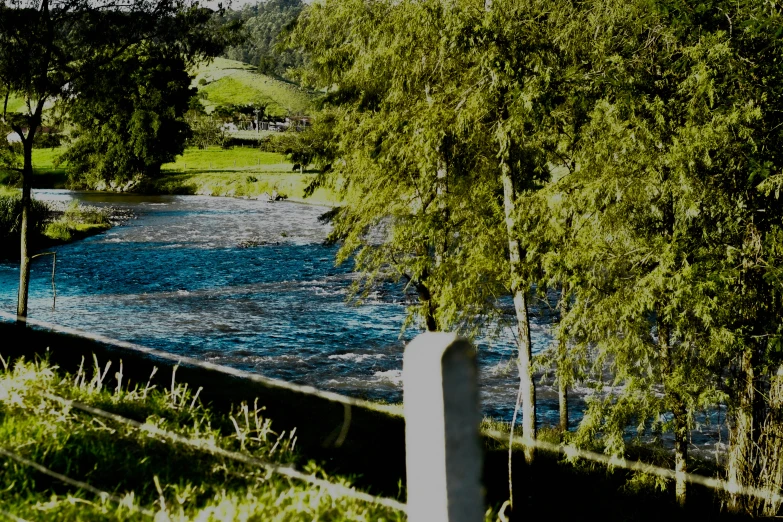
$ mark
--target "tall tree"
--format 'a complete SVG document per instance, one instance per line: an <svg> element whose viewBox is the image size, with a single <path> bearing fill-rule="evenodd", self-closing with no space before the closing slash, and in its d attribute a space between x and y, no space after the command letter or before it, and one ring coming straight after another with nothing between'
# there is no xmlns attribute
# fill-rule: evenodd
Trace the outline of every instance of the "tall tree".
<svg viewBox="0 0 783 522"><path fill-rule="evenodd" d="M135 185L159 174L161 165L174 160L175 156L182 153L190 131L185 115L197 90L191 87L191 70L198 61L217 56L232 39L232 25L218 23L210 10L190 10L175 14L169 27L161 27L155 39L144 39L113 59L85 73L70 86L71 98L68 104L68 117L75 126L75 140L60 160L67 162L72 185L90 187Z"/></svg>
<svg viewBox="0 0 783 522"><path fill-rule="evenodd" d="M140 0L119 4L112 1L64 0L1 0L0 5L0 91L5 95L2 118L19 136L23 145L21 250L20 279L17 312L18 322L26 321L30 270L29 233L28 228L31 196L33 143L44 118L44 109L48 104L69 99L71 87L98 67L109 62L149 36L157 36L174 27L176 14L187 11L185 2L180 0ZM23 99L25 103L22 112L9 112L7 102L11 94Z"/></svg>
<svg viewBox="0 0 783 522"><path fill-rule="evenodd" d="M779 357L768 349L778 341L780 302L759 258L772 253L780 216L780 204L758 192L757 183L779 168L776 146L780 108L776 81L757 83L752 78L777 78L779 72L779 34L757 28L780 18L778 12L719 2L700 6L642 1L607 5L611 23L602 22L595 34L594 77L600 100L593 110L576 171L560 187L572 192L571 204L587 222L581 232L582 256L573 266L579 275L576 303L569 315L573 335L598 347L596 370L600 376L608 370L621 393L593 399L580 429L591 438L601 430L609 451L623 451L626 428L634 423L640 435L652 427L674 434L676 495L681 504L686 498L687 445L696 410L727 400L733 416L729 474L734 481L750 485L762 471L752 453L758 451L774 461L778 452L762 448L759 412L769 411L758 394ZM721 376L737 375L726 387ZM769 100L763 109L756 100ZM746 29L735 32L737 22Z"/></svg>

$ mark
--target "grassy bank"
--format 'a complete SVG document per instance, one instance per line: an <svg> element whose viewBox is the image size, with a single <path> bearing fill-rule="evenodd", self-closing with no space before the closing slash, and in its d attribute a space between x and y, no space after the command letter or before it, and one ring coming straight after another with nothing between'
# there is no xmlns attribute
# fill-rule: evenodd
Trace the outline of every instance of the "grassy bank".
<svg viewBox="0 0 783 522"><path fill-rule="evenodd" d="M63 244L105 231L112 226L110 212L106 209L84 206L75 201L68 206L34 200L31 228L32 232L31 239L32 249L37 250L58 244ZM19 258L19 238L21 207L20 190L0 186L0 259Z"/></svg>
<svg viewBox="0 0 783 522"><path fill-rule="evenodd" d="M162 165L162 176L145 186L145 191L164 194L193 194L219 196L256 198L265 192L270 194L274 190L291 200L327 205L335 205L340 202L336 192L326 188L319 188L310 198L304 198L304 190L313 180L315 172L298 173L282 154L261 151L251 147L236 147L229 149L212 147L207 149L189 148L173 162ZM65 149L61 147L53 149L34 149L33 161L35 169L33 188L67 188L67 176L63 164L55 168L55 160ZM14 193L13 187L18 185L8 173L0 175L0 195Z"/></svg>
<svg viewBox="0 0 783 522"><path fill-rule="evenodd" d="M75 201L62 211L55 211L53 220L45 225L43 233L50 243L59 244L77 240L108 230L112 225L107 211L93 207L86 207Z"/></svg>
<svg viewBox="0 0 783 522"><path fill-rule="evenodd" d="M292 169L293 165L285 160L284 156L276 153L262 152L257 149L237 147L228 150L214 147L204 150L190 148L173 163L165 164L163 168L163 176L153 183L153 190L160 193L181 194L199 194L204 195L254 198L274 190L294 201L304 201L316 204L334 205L340 202L337 194L327 188L318 188L310 198L304 198L304 190L311 182L316 174L306 172L302 174Z"/></svg>
<svg viewBox="0 0 783 522"><path fill-rule="evenodd" d="M345 479L325 476L314 463L303 463L296 453L296 433L275 433L273 421L264 417L261 405L240 404L229 414L219 414L201 404L194 392L173 377L169 388L161 390L149 385L126 386L121 368L102 367L96 360L92 368L70 376L44 362L33 363L21 361L9 366L4 359L5 370L0 370L0 448L112 495L114 500L52 478L7 454L0 457L5 463L0 468L0 489L3 493L3 510L19 517L34 520L149 520L151 515L157 520L402 520L402 513L337 494L331 494L304 481L292 480L196 447L193 443L283 465L289 463L308 474L315 474L333 483L348 484ZM68 399L144 423L141 427L99 416L57 399ZM164 431L185 439L176 444Z"/></svg>

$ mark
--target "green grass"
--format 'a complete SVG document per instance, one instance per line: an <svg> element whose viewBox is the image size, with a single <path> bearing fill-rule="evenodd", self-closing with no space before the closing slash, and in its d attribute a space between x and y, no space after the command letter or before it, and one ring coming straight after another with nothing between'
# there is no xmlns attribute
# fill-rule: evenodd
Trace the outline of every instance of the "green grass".
<svg viewBox="0 0 783 522"><path fill-rule="evenodd" d="M9 96L7 108L8 112L18 112L24 110L26 107L24 100L11 94L11 96Z"/></svg>
<svg viewBox="0 0 783 522"><path fill-rule="evenodd" d="M67 149L63 146L55 148L37 148L33 149L33 167L34 171L33 188L66 188L67 182L67 176L65 165L55 166L55 159ZM7 172L0 172L0 187L5 187L5 190L21 187L21 179L17 173Z"/></svg>
<svg viewBox="0 0 783 522"><path fill-rule="evenodd" d="M317 204L334 205L339 203L339 197L332 191L326 188L318 188L310 198L304 198L304 189L313 179L316 174L293 172L291 163L286 162L282 154L259 151L253 148L245 148L221 149L216 147L204 150L188 149L183 156L178 157L176 162L164 165L164 176L154 182L154 189L159 193L186 194L256 198L265 192L270 193L274 190L294 201L302 201Z"/></svg>
<svg viewBox="0 0 783 522"><path fill-rule="evenodd" d="M42 233L50 240L57 243L64 243L79 239L108 230L111 226L107 213L101 209L90 207L85 207L74 201L59 218L50 223L47 223Z"/></svg>
<svg viewBox="0 0 783 522"><path fill-rule="evenodd" d="M306 113L310 103L310 95L304 90L295 85L271 77L256 73L252 66L232 60L217 58L211 63L197 69L194 85L207 95L205 105L210 112L216 105L247 104L259 101L271 102L268 112L275 116L284 116L288 113L299 114ZM202 79L207 85L199 84Z"/></svg>
<svg viewBox="0 0 783 522"><path fill-rule="evenodd" d="M183 155L177 157L176 162L164 164L162 168L166 171L196 171L217 170L251 168L266 172L291 170L291 164L287 162L282 154L260 151L256 148L244 147L236 147L229 149L223 149L219 147L211 147L207 149L188 148Z"/></svg>
<svg viewBox="0 0 783 522"><path fill-rule="evenodd" d="M286 464L336 483L347 484L345 479L327 476L313 463L303 463L295 451L296 437L293 433L275 433L273 421L263 417L261 405L238 404L229 414L220 414L203 405L186 385L176 383L173 375L170 388L159 390L148 384L129 388L122 386L122 368L104 368L95 361L92 370L81 370L75 375L63 374L45 362L32 363L19 360L0 372L0 447L71 478L86 483L121 498L121 504L48 477L26 465L0 455L0 486L4 511L28 520L152 520L140 510L153 512L155 520L265 521L270 520L403 520L402 513L336 495L332 496L305 482L286 479L263 470L183 444L173 443L164 437L74 408L50 398L52 394L145 423L188 439L263 460Z"/></svg>
<svg viewBox="0 0 783 522"><path fill-rule="evenodd" d="M20 189L14 188L9 187L4 185L0 185L0 198L10 196L14 196L20 193Z"/></svg>

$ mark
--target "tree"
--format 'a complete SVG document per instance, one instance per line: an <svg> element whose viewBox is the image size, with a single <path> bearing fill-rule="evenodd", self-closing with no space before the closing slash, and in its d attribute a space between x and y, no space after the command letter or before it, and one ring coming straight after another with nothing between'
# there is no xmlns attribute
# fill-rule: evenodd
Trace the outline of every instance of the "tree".
<svg viewBox="0 0 783 522"><path fill-rule="evenodd" d="M611 33L596 30L592 61L598 98L584 132L577 168L557 189L569 194L571 208L580 221L578 254L572 258L576 298L567 318L570 333L583 343L596 346L595 369L599 376L609 370L612 384L622 391L592 400L579 431L590 440L601 430L608 451L622 453L627 427L635 424L640 435L651 429L673 432L675 443L676 497L683 504L686 498L687 446L695 412L726 400L733 417L728 472L732 481L780 489L780 452L771 441L781 429L775 418L774 377L781 359L772 347L780 341L780 294L767 271L776 256L781 204L757 191L759 182L781 167L777 146L780 122L779 65L780 35L769 29L781 20L777 10L718 2L696 6L640 1L604 10L611 18ZM735 499L735 505L761 511L751 500ZM769 504L764 509L773 514L778 508Z"/></svg>
<svg viewBox="0 0 783 522"><path fill-rule="evenodd" d="M217 56L231 40L231 25L219 25L210 11L204 9L178 13L174 23L160 31L155 39L145 39L104 65L95 68L75 81L71 87L72 97L68 109L70 120L76 125L76 140L60 160L67 161L72 184L85 184L90 187L109 185L134 184L159 175L161 164L175 160L175 156L182 153L191 130L184 116L196 94L196 89L191 87L191 70L197 62Z"/></svg>
<svg viewBox="0 0 783 522"><path fill-rule="evenodd" d="M251 6L247 5L239 11L228 11L225 16L226 20L241 20L246 37L242 42L227 49L225 54L228 58L256 65L259 73L275 76L285 76L289 69L301 66L303 62L301 55L289 49L281 49L277 47L279 36L287 26L295 21L304 7L304 3L300 0L267 0Z"/></svg>
<svg viewBox="0 0 783 522"><path fill-rule="evenodd" d="M182 23L201 10L196 7L185 8L185 3L179 0L135 0L121 5L110 1L64 0L3 0L0 4L0 91L4 96L2 119L19 135L23 146L21 250L20 279L17 312L18 322L26 321L30 266L28 225L31 201L32 163L32 148L35 137L44 119L44 109L49 103L70 101L73 88L82 80L149 37L181 33ZM12 94L25 100L24 112L8 112L8 99ZM197 26L185 26L197 31L202 30Z"/></svg>
<svg viewBox="0 0 783 522"><path fill-rule="evenodd" d="M157 176L163 163L173 161L175 156L183 152L190 128L184 118L190 97L194 94L184 60L179 57L166 57L158 49L144 49L144 44L131 47L124 55L77 82L78 93L69 110L70 119L75 125L75 140L61 159L68 163L69 177L73 185L85 185L91 188L107 184L114 186Z"/></svg>

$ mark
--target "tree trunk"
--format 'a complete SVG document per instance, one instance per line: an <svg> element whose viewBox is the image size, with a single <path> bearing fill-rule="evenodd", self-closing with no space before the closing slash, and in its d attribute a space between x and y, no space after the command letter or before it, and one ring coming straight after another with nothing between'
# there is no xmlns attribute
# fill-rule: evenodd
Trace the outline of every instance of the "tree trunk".
<svg viewBox="0 0 783 522"><path fill-rule="evenodd" d="M562 330L562 320L567 311L567 301L568 297L567 286L564 285L561 292L560 306L561 324L559 334L557 360L557 375L558 387L559 409L559 428L561 432L568 432L568 386L571 381L572 366L567 357L568 353L567 339Z"/></svg>
<svg viewBox="0 0 783 522"><path fill-rule="evenodd" d="M738 372L739 389L738 394L738 401L732 413L733 421L730 431L730 449L728 457L728 480L731 484L740 485L746 485L751 484L755 473L755 421L756 383L756 378L754 369L752 349L747 348L740 357ZM728 508L734 512L741 512L749 508L743 496L734 493L729 499Z"/></svg>
<svg viewBox="0 0 783 522"><path fill-rule="evenodd" d="M783 442L783 364L770 379L769 402L769 413L765 423L761 447L765 458L763 469L761 486L771 492L779 492L783 487ZM764 500L761 512L762 516L771 517L777 516L781 507L781 500L770 496Z"/></svg>
<svg viewBox="0 0 783 522"><path fill-rule="evenodd" d="M559 379L558 395L559 399L559 429L563 432L568 432L568 416L569 418L567 398L568 400L568 387L564 380Z"/></svg>
<svg viewBox="0 0 783 522"><path fill-rule="evenodd" d="M687 484L685 476L687 472L688 428L687 410L681 396L677 390L670 390L668 382L673 375L673 368L672 351L669 326L658 314L658 340L662 363L662 374L664 386L665 400L673 415L674 428L675 482L675 494L677 503L682 506L686 504Z"/></svg>
<svg viewBox="0 0 783 522"><path fill-rule="evenodd" d="M529 441L536 440L536 422L535 387L532 376L532 352L528 309L527 304L527 294L521 267L521 251L516 234L516 195L511 177L509 165L504 161L501 165L501 176L504 194L504 207L509 245L509 253L511 288L516 315L518 332L518 361L523 419L523 438ZM530 463L534 460L535 451L532 446L527 446L524 451L526 461Z"/></svg>
<svg viewBox="0 0 783 522"><path fill-rule="evenodd" d="M416 282L415 285L419 300L422 306L422 315L424 316L425 324L427 331L432 332L438 331L438 327L435 315L435 307L432 301L432 297L428 287L424 283Z"/></svg>
<svg viewBox="0 0 783 522"><path fill-rule="evenodd" d="M20 273L17 310L17 324L22 325L26 324L28 309L28 303L30 272L30 248L29 250L31 207L32 161L32 143L35 131L31 129L28 133L27 139L23 141L24 151L24 161L22 179L22 215L20 233Z"/></svg>

